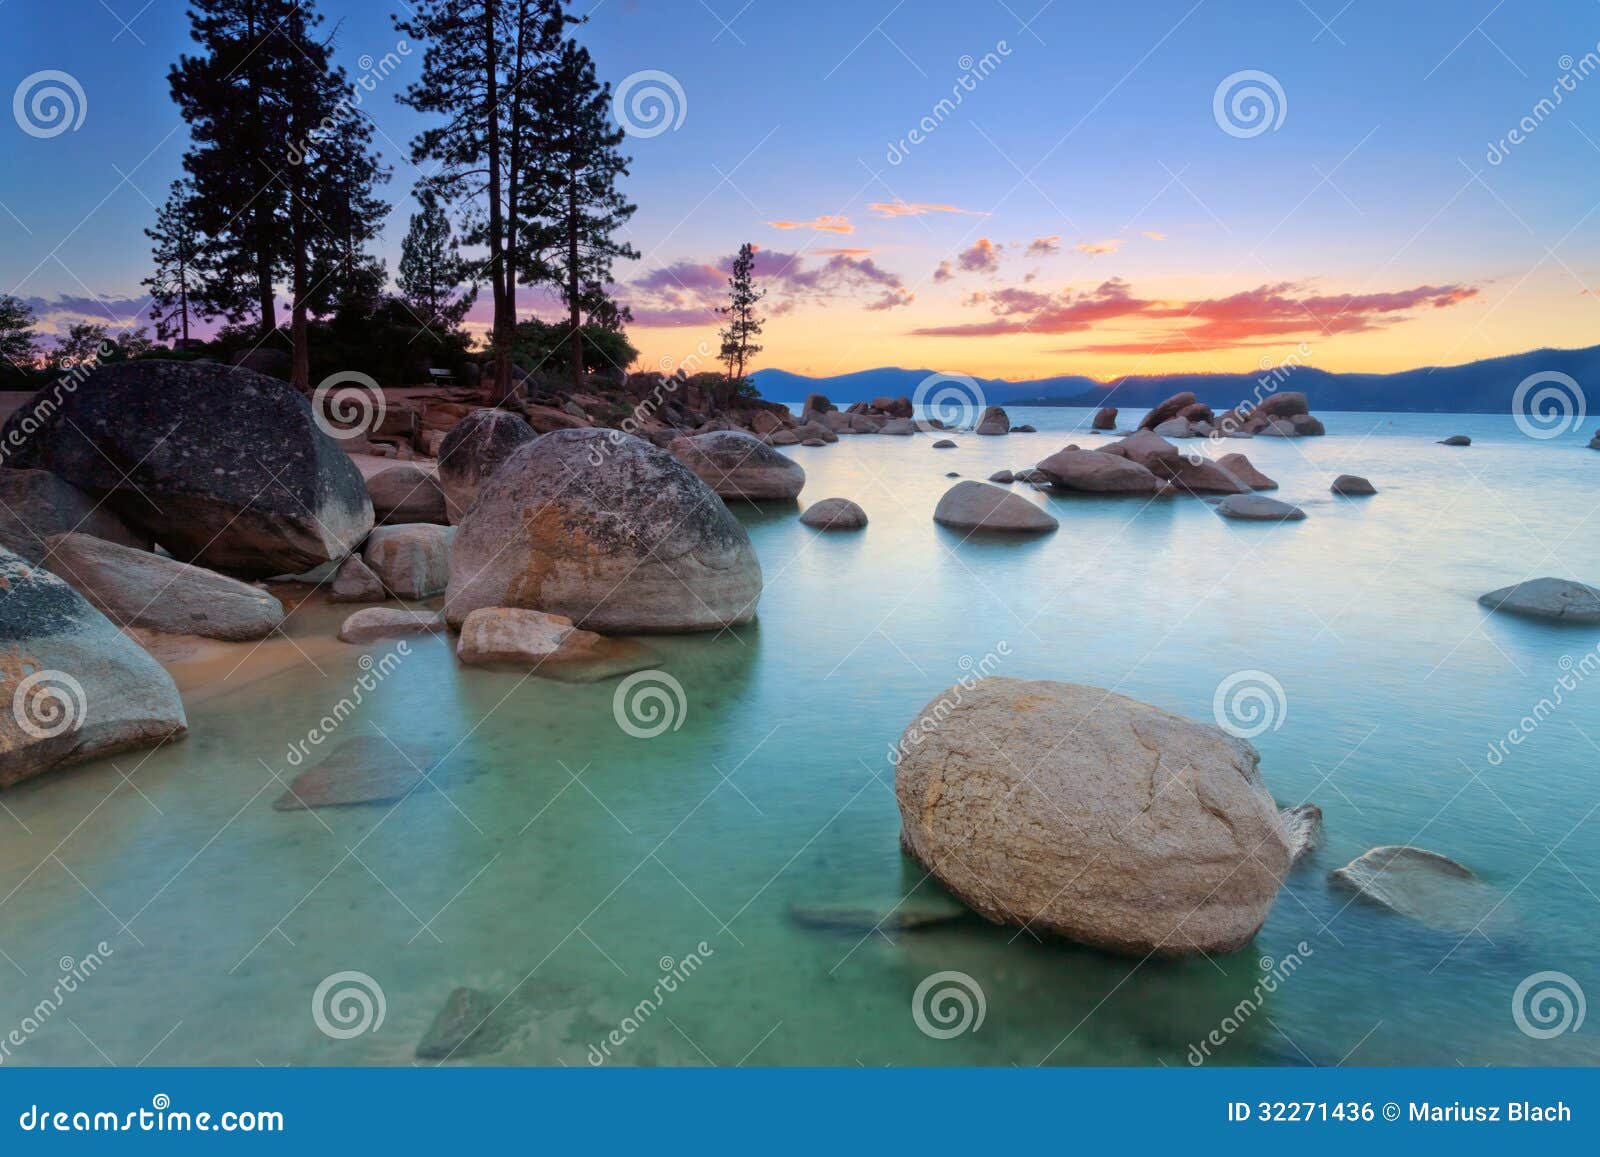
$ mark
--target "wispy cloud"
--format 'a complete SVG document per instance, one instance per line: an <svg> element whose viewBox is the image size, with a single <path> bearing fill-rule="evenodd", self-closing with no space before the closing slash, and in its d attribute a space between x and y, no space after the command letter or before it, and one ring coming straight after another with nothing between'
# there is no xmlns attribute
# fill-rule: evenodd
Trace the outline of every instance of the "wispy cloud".
<svg viewBox="0 0 1600 1157"><path fill-rule="evenodd" d="M1053 235L1042 237L1037 237L1030 243L1026 251L1026 257L1045 257L1057 254L1060 250L1060 243L1062 239L1060 235Z"/></svg>
<svg viewBox="0 0 1600 1157"><path fill-rule="evenodd" d="M893 218L924 215L934 213L943 213L984 216L989 214L976 211L963 209L953 205L932 203L908 202L898 199L892 201L872 203L869 208L882 217Z"/></svg>
<svg viewBox="0 0 1600 1157"><path fill-rule="evenodd" d="M802 305L852 300L875 312L910 304L915 297L905 289L901 277L877 264L866 250L832 250L813 255L758 248L755 254L754 277L772 294L767 307L774 316L785 314ZM635 325L642 327L675 327L713 324L719 319L715 309L724 304L733 259L731 255L714 262L678 261L653 270L622 286L622 293L633 315ZM826 256L820 263L813 263L812 256Z"/></svg>
<svg viewBox="0 0 1600 1157"><path fill-rule="evenodd" d="M1079 251L1087 254L1091 257L1116 253L1121 247L1125 243L1123 239L1109 239L1104 241L1086 242L1080 242L1074 247Z"/></svg>
<svg viewBox="0 0 1600 1157"><path fill-rule="evenodd" d="M769 226L784 230L795 230L808 229L814 231L841 234L850 234L854 232L854 227L847 216L822 215L808 221L779 220L766 222Z"/></svg>

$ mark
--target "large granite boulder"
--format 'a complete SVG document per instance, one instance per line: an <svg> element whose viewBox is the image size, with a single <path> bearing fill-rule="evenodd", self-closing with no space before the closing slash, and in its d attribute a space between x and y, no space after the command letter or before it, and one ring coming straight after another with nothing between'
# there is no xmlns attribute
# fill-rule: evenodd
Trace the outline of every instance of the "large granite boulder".
<svg viewBox="0 0 1600 1157"><path fill-rule="evenodd" d="M132 529L110 510L83 491L43 469L0 469L0 545L35 564L43 563L46 550L45 540L56 534L78 532L134 548L149 549L150 537Z"/></svg>
<svg viewBox="0 0 1600 1157"><path fill-rule="evenodd" d="M1278 488L1278 484L1255 467L1244 454L1235 452L1224 455L1217 460L1217 464L1253 490L1273 490Z"/></svg>
<svg viewBox="0 0 1600 1157"><path fill-rule="evenodd" d="M1277 806L1261 780L1256 749L1218 729L1094 687L989 676L970 687L954 687L926 706L900 740L896 782L905 849L972 909L990 919L1133 955L1231 952L1247 944L1263 924L1290 865L1290 846Z"/></svg>
<svg viewBox="0 0 1600 1157"><path fill-rule="evenodd" d="M1196 395L1189 391L1184 391L1170 397L1150 410L1140 422L1140 429L1153 430L1161 424L1181 415L1187 408L1196 404Z"/></svg>
<svg viewBox="0 0 1600 1157"><path fill-rule="evenodd" d="M442 616L434 612L385 607L369 607L357 611L347 617L342 623L337 636L340 641L353 644L361 644L399 637L444 633L448 628Z"/></svg>
<svg viewBox="0 0 1600 1157"><path fill-rule="evenodd" d="M285 619L284 607L276 597L256 586L145 550L128 547L83 534L69 533L50 538L50 568L117 625L231 641L256 640L271 634Z"/></svg>
<svg viewBox="0 0 1600 1157"><path fill-rule="evenodd" d="M566 616L585 629L621 633L714 630L753 619L762 586L761 569L746 532L721 499L681 461L643 440L615 430L570 430L551 433L521 448L480 488L476 504L461 523L453 547L445 616L456 627L478 607L523 607Z"/></svg>
<svg viewBox="0 0 1600 1157"><path fill-rule="evenodd" d="M1036 469L1055 487L1065 490L1092 493L1155 495L1163 488L1163 482L1148 468L1125 457L1093 450L1064 449L1038 463Z"/></svg>
<svg viewBox="0 0 1600 1157"><path fill-rule="evenodd" d="M1058 520L1022 496L989 483L967 480L958 483L945 493L938 504L933 517L937 523L954 529L1014 532L1047 532L1059 528Z"/></svg>
<svg viewBox="0 0 1600 1157"><path fill-rule="evenodd" d="M362 553L365 564L390 593L404 599L427 599L444 591L450 579L451 544L456 528L429 523L378 527L368 538Z"/></svg>
<svg viewBox="0 0 1600 1157"><path fill-rule="evenodd" d="M985 409L977 422L974 430L974 434L989 436L1009 434L1010 430L1010 420L1005 410L997 406L992 406Z"/></svg>
<svg viewBox="0 0 1600 1157"><path fill-rule="evenodd" d="M400 465L381 471L367 479L366 485L373 505L375 521L378 525L414 523L448 523L445 494L433 475L413 465Z"/></svg>
<svg viewBox="0 0 1600 1157"><path fill-rule="evenodd" d="M11 416L0 439L22 447L13 453L14 464L44 468L100 499L126 523L153 538L178 559L252 578L301 573L347 554L371 529L374 514L360 473L338 442L319 426L306 399L286 384L245 369L154 360L109 364L96 369L75 392L59 398L47 387Z"/></svg>
<svg viewBox="0 0 1600 1157"><path fill-rule="evenodd" d="M448 521L453 524L460 522L475 501L478 489L511 454L538 437L531 426L519 416L508 411L496 409L480 409L465 417L448 433L439 447L438 480L446 500Z"/></svg>
<svg viewBox="0 0 1600 1157"><path fill-rule="evenodd" d="M707 433L679 439L670 444L669 450L722 498L756 501L794 501L805 483L805 471L799 463L766 445L748 433L730 430Z"/></svg>
<svg viewBox="0 0 1600 1157"><path fill-rule="evenodd" d="M177 689L165 669L59 577L0 547L0 684L7 699L0 711L0 789L66 765L130 749L152 746L186 733L187 723Z"/></svg>
<svg viewBox="0 0 1600 1157"><path fill-rule="evenodd" d="M1570 623L1600 623L1600 590L1579 582L1551 577L1545 577L1525 581L1481 595L1478 602L1492 610L1527 617Z"/></svg>
<svg viewBox="0 0 1600 1157"><path fill-rule="evenodd" d="M1107 406L1099 409L1096 413L1091 428L1096 431L1115 431L1118 412L1116 407Z"/></svg>

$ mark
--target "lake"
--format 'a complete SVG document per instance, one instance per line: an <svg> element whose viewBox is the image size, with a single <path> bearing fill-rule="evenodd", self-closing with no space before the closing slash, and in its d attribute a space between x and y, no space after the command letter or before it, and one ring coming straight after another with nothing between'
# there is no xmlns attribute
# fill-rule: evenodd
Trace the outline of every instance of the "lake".
<svg viewBox="0 0 1600 1157"><path fill-rule="evenodd" d="M1527 728L1521 721L1600 640L1600 631L1486 615L1478 594L1541 574L1593 581L1600 455L1584 448L1589 431L1541 442L1502 416L1323 413L1327 437L1234 441L1309 517L1291 525L1225 522L1204 501L1073 498L1014 488L1061 519L1058 533L1019 541L969 540L930 521L949 480L1028 466L1070 441L1096 446L1087 410L1011 409L1041 432L993 438L847 437L828 447L787 449L809 475L800 502L849 496L869 513L863 534L817 534L786 510L740 509L766 574L758 622L724 635L649 640L684 696L619 726L613 682L577 685L460 667L443 637L349 647L330 642L347 608L308 603L289 618L291 641L207 668L185 743L50 775L0 795L0 1036L27 1021L5 1064L409 1065L455 989L473 988L489 1022L448 1064L1190 1065L1198 1043L1227 1021L1212 1064L1563 1065L1600 1063L1600 1035L1580 1031L1542 1040L1519 1029L1512 994L1530 974L1556 970L1599 993L1600 676ZM793 909L881 910L932 884L900 854L890 748L921 707L989 656L1004 676L1088 683L1209 721L1218 685L1241 671L1267 675L1283 692L1270 727L1255 738L1266 783L1281 804L1318 803L1325 813L1324 846L1294 871L1255 943L1228 958L1138 962L973 921L889 934L797 921ZM1431 929L1329 887L1328 873L1374 845L1412 843L1459 859L1506 897L1492 922L1467 934ZM420 763L436 763L430 782L396 805L274 811L285 782L344 738L384 735ZM961 972L981 994L983 1022L943 1039L912 1011L918 985L939 972ZM374 670L383 675L310 760L291 766L290 749ZM368 996L365 1032L329 1034L326 1005L343 972ZM1380 493L1351 501L1328 493L1337 473L1367 475ZM54 1001L58 980L92 952L98 969ZM1297 967L1262 998L1258 984L1292 955ZM1434 444L1456 432L1474 438L1468 449ZM1489 754L1515 728L1524 741Z"/></svg>

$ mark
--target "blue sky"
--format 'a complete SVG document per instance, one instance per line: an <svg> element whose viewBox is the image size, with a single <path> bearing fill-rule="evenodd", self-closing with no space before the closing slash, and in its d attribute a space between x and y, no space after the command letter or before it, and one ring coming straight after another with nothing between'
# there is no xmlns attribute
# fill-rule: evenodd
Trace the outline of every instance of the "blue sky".
<svg viewBox="0 0 1600 1157"><path fill-rule="evenodd" d="M628 236L646 258L619 271L620 293L647 320L633 334L650 361L683 357L710 334L721 263L745 239L771 255L767 364L818 374L881 364L928 365L994 375L1248 368L1305 340L1326 368L1383 369L1594 341L1600 234L1600 75L1576 79L1555 109L1532 112L1600 43L1600 6L1588 0L1557 2L1164 2L1093 6L1056 0L827 0L802 6L773 0L600 0L580 34L612 84L646 69L670 73L683 93L681 127L626 142L635 164L625 187L639 206ZM0 0L7 44L0 93L49 68L78 80L88 105L80 128L41 140L0 121L0 289L53 305L65 298L136 299L149 259L142 231L179 167L185 135L167 94L166 70L188 43L185 3L159 0ZM374 118L398 205L380 245L393 271L415 173L404 150L421 121L391 98L418 71L416 53L362 105ZM1269 73L1282 93L1282 123L1256 136L1229 135L1213 113L1218 83L1243 69ZM321 3L347 70L397 49L388 0ZM995 63L946 117L933 110L988 53ZM885 153L930 114L938 124L896 164ZM1530 114L1538 123L1494 165L1485 153ZM870 206L898 203L953 208L891 215ZM835 231L775 226L826 219Z"/></svg>

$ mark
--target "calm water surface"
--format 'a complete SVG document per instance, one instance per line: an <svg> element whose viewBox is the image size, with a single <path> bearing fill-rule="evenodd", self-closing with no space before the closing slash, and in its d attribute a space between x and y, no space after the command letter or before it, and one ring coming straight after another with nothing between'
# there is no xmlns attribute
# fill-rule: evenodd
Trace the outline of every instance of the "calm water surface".
<svg viewBox="0 0 1600 1157"><path fill-rule="evenodd" d="M1539 1041L1516 1028L1511 993L1531 972L1558 970L1600 995L1600 677L1580 686L1496 766L1487 753L1600 638L1599 631L1484 617L1477 594L1543 573L1600 581L1594 555L1599 458L1578 435L1541 443L1498 416L1327 414L1327 438L1236 442L1310 518L1281 528L1224 522L1204 502L1071 499L1017 489L1061 518L1057 534L1028 541L964 541L929 518L952 470L969 479L1031 464L1070 440L1093 446L1086 410L1012 410L1043 431L931 449L932 438L854 438L792 453L809 474L802 500L851 496L872 520L862 535L819 536L786 511L742 511L767 577L758 623L731 635L653 641L688 699L680 728L646 740L625 734L613 719L613 683L579 686L459 668L445 640L421 639L335 736L386 735L419 760L442 759L433 781L396 806L275 812L288 751L392 644L319 650L345 609L308 606L289 621L314 661L262 678L254 660L190 709L191 738L170 749L75 769L0 796L0 1037L50 995L63 965L107 942L110 958L6 1059L6 1064L405 1064L453 988L468 985L495 1000L499 1050L450 1063L577 1064L692 952L701 966L610 1053L621 1064L1187 1064L1191 1048L1253 991L1264 968L1307 945L1300 968L1213 1055L1222 1064L1590 1064L1600 1060L1600 1035L1588 1030ZM1266 782L1281 803L1318 802L1326 815L1325 846L1293 875L1256 943L1234 957L1142 964L977 923L891 936L800 926L790 906L890 907L921 879L899 856L889 748L922 706L1003 642L1000 674L1091 683L1206 720L1218 682L1241 669L1267 672L1283 686L1288 710L1257 742ZM1457 857L1508 897L1484 934L1438 933L1330 890L1327 873L1373 845L1409 842ZM918 982L944 969L968 973L985 993L983 1026L948 1040L925 1036L910 1013ZM325 1035L311 1016L318 982L343 970L368 974L385 996L382 1027L346 1040ZM1327 484L1343 471L1371 477L1376 498L1336 500ZM1433 444L1452 432L1474 437L1468 450Z"/></svg>

